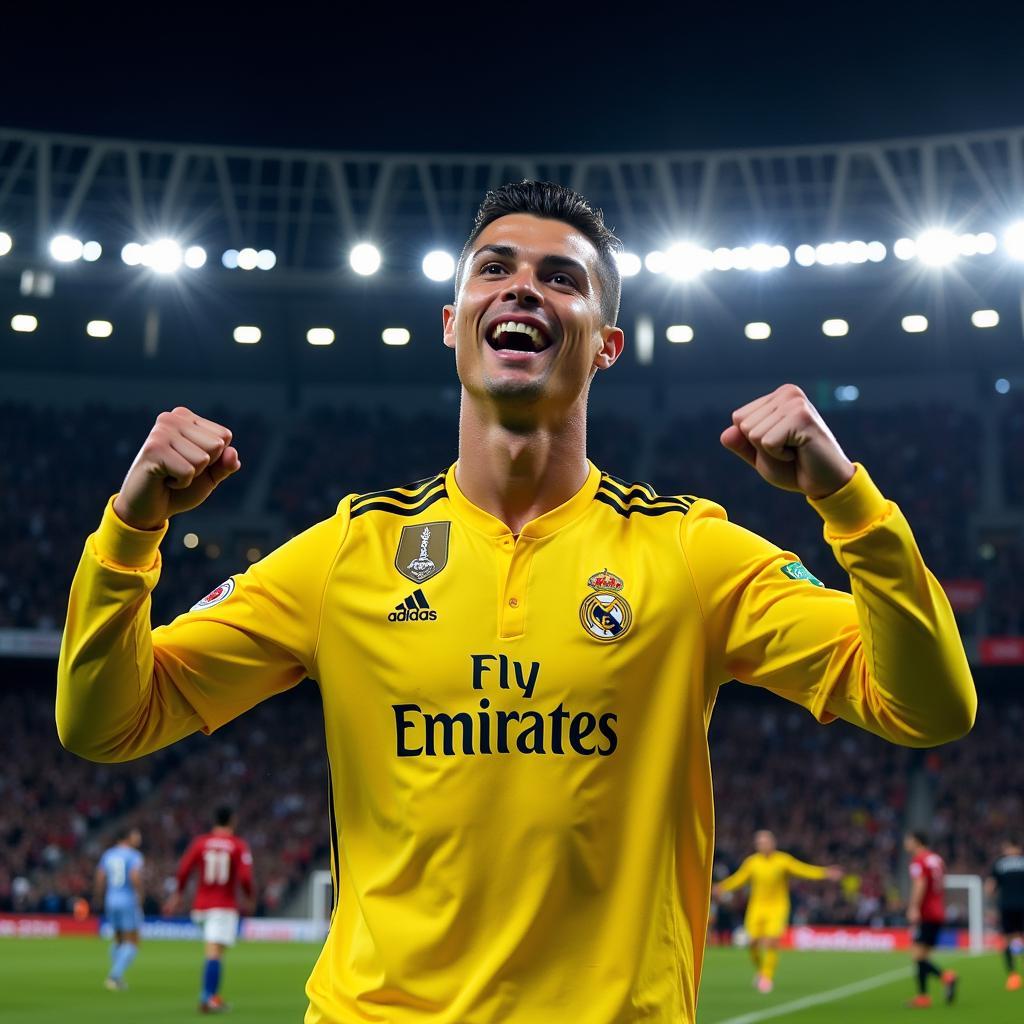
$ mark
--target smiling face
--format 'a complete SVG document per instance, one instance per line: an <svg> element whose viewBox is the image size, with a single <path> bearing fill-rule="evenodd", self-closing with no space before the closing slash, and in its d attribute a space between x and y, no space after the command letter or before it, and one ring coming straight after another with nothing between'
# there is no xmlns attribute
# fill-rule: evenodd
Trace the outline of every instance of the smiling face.
<svg viewBox="0 0 1024 1024"><path fill-rule="evenodd" d="M455 304L444 309L444 342L455 350L458 375L468 396L523 413L566 413L583 399L595 371L612 366L622 347L622 331L603 322L597 271L598 252L587 236L565 222L526 214L511 214L495 220L480 233L466 262Z"/></svg>

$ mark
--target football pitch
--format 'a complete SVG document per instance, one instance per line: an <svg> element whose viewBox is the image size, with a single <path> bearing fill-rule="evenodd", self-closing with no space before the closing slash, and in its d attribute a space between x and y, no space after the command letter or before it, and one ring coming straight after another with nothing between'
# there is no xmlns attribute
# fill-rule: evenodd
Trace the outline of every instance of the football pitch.
<svg viewBox="0 0 1024 1024"><path fill-rule="evenodd" d="M67 938L30 940L0 939L0 1019L9 1024L166 1024L197 1019L196 1000L202 952L200 943L154 942L145 943L128 977L129 991L108 993L101 985L108 962L106 944L97 939ZM913 993L907 956L900 954L842 953L783 953L775 993L764 997L752 989L749 961L742 951L711 949L708 954L698 1024L757 1024L761 1021L802 1024L886 1024L917 1016L903 1005ZM314 945L251 943L230 950L225 968L223 995L233 1006L229 1019L240 1022L287 1024L301 1022L305 1004L302 986L318 951ZM928 1013L943 1020L1003 1024L1024 1020L1024 992L1006 993L1001 958L992 954L977 958L943 954L939 962L955 966L962 979L960 997L952 1008L942 1005L937 986L932 986L936 1004Z"/></svg>

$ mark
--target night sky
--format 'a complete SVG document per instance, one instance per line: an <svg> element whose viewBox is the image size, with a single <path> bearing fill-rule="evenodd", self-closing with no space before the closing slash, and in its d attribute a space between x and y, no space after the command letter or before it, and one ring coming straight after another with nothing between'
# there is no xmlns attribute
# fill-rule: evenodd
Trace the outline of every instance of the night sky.
<svg viewBox="0 0 1024 1024"><path fill-rule="evenodd" d="M1024 15L1019 4L950 3L812 4L670 4L667 13L647 13L652 5L622 4L628 15L602 5L531 1L512 4L429 5L430 13L410 18L394 4L373 4L374 18L354 5L338 6L333 17L301 5L232 5L230 18L161 4L150 17L90 3L73 14L55 6L34 17L4 11L0 60L0 125L90 134L189 141L357 150L554 151L681 149L838 141L1024 125Z"/></svg>

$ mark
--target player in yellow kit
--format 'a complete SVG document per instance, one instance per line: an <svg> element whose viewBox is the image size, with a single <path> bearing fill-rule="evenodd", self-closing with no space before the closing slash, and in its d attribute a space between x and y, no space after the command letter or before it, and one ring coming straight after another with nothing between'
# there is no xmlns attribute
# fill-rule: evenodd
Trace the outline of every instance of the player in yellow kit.
<svg viewBox="0 0 1024 1024"><path fill-rule="evenodd" d="M749 950L756 970L755 983L761 993L772 992L778 957L778 945L789 921L790 903L788 879L792 877L816 880L838 880L843 874L838 866L821 867L801 862L787 853L778 850L774 834L768 830L759 830L755 835L755 853L747 857L737 870L715 887L716 893L733 891L745 885L751 886L743 925L749 941Z"/></svg>
<svg viewBox="0 0 1024 1024"><path fill-rule="evenodd" d="M720 440L767 480L810 499L851 582L853 595L821 587L795 556L729 522L721 506L692 496L664 496L604 472L586 459L587 396L596 373L610 370L623 349L614 238L580 196L558 186L524 182L487 195L461 259L454 302L443 310L443 334L462 382L459 457L454 465L412 485L342 498L336 513L225 583L167 626L151 630L149 595L160 573L159 545L170 516L192 509L241 465L228 428L181 407L161 415L85 548L72 588L58 676L57 723L62 742L85 757L113 761L139 756L198 730L210 731L309 675L322 693L331 785L332 868L337 894L329 935L307 985L307 1024L562 1024L693 1023L707 921L714 829L707 729L719 686L734 677L798 702L823 722L843 718L897 742L931 747L968 731L977 706L974 687L948 601L923 562L903 515L847 457L800 389L787 384L735 411Z"/></svg>

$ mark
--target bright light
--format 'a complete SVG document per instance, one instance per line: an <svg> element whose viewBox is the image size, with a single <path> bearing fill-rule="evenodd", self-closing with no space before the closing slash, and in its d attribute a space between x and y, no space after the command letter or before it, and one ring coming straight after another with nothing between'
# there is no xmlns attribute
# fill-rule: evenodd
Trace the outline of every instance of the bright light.
<svg viewBox="0 0 1024 1024"><path fill-rule="evenodd" d="M615 256L620 274L623 278L636 276L642 268L642 261L638 255L630 252L617 252Z"/></svg>
<svg viewBox="0 0 1024 1024"><path fill-rule="evenodd" d="M764 243L757 243L750 248L750 265L752 270L759 272L765 272L774 268L774 261L771 247Z"/></svg>
<svg viewBox="0 0 1024 1024"><path fill-rule="evenodd" d="M132 242L125 245L121 251L121 256L122 260L126 265L133 266L138 266L142 261L142 246L136 242Z"/></svg>
<svg viewBox="0 0 1024 1024"><path fill-rule="evenodd" d="M184 255L184 261L186 266L191 269L198 269L205 265L207 258L206 250L202 247L194 244L186 249Z"/></svg>
<svg viewBox="0 0 1024 1024"><path fill-rule="evenodd" d="M998 326L1000 320L998 312L992 309L983 309L972 312L971 319L972 325L978 328L993 328Z"/></svg>
<svg viewBox="0 0 1024 1024"><path fill-rule="evenodd" d="M183 539L183 543L186 548L191 550L197 548L200 542L197 534L193 532L189 532L184 535Z"/></svg>
<svg viewBox="0 0 1024 1024"><path fill-rule="evenodd" d="M956 241L956 247L958 255L967 256L973 256L978 254L977 236L969 233L957 236Z"/></svg>
<svg viewBox="0 0 1024 1024"><path fill-rule="evenodd" d="M862 264L868 261L869 257L869 248L868 244L860 240L854 240L849 243L848 250L848 254L849 262L853 264Z"/></svg>
<svg viewBox="0 0 1024 1024"><path fill-rule="evenodd" d="M867 253L869 261L877 263L885 260L887 253L886 245L879 241L873 241L867 244Z"/></svg>
<svg viewBox="0 0 1024 1024"><path fill-rule="evenodd" d="M719 247L714 250L712 254L712 264L715 269L721 271L728 271L734 269L734 262L731 248Z"/></svg>
<svg viewBox="0 0 1024 1024"><path fill-rule="evenodd" d="M15 314L10 321L12 330L22 333L30 333L35 331L38 326L38 321L35 316L27 314Z"/></svg>
<svg viewBox="0 0 1024 1024"><path fill-rule="evenodd" d="M831 250L832 260L835 265L845 265L851 262L850 245L847 241L838 241L831 244Z"/></svg>
<svg viewBox="0 0 1024 1024"><path fill-rule="evenodd" d="M261 249L257 254L256 264L257 268L264 271L268 271L274 268L277 262L277 257L273 250L267 249Z"/></svg>
<svg viewBox="0 0 1024 1024"><path fill-rule="evenodd" d="M794 252L794 258L797 264L804 267L813 266L817 261L815 247L808 244L800 244Z"/></svg>
<svg viewBox="0 0 1024 1024"><path fill-rule="evenodd" d="M324 327L312 328L307 331L307 341L310 345L319 346L327 346L332 344L335 339L335 334L332 329Z"/></svg>
<svg viewBox="0 0 1024 1024"><path fill-rule="evenodd" d="M102 254L102 247L100 243L95 241L87 241L82 248L82 259L87 262L94 262L98 260Z"/></svg>
<svg viewBox="0 0 1024 1024"><path fill-rule="evenodd" d="M442 282L452 279L455 272L455 261L452 255L447 252L439 250L435 250L426 254L422 261L422 271L431 281ZM619 258L620 273L622 264ZM623 255L617 254L617 259ZM639 270L639 260L638 262L637 270Z"/></svg>
<svg viewBox="0 0 1024 1024"><path fill-rule="evenodd" d="M111 322L104 320L93 320L88 322L86 329L87 335L94 338L106 338L110 337L113 331L113 326Z"/></svg>
<svg viewBox="0 0 1024 1024"><path fill-rule="evenodd" d="M993 253L997 246L997 241L995 235L990 232L982 232L975 235L978 255L989 255Z"/></svg>
<svg viewBox="0 0 1024 1024"><path fill-rule="evenodd" d="M248 325L242 325L235 328L233 334L234 341L240 344L257 344L261 339L262 333L259 327Z"/></svg>
<svg viewBox="0 0 1024 1024"><path fill-rule="evenodd" d="M893 244L893 253L897 259L905 261L912 259L917 255L917 245L914 240L907 238L900 238Z"/></svg>
<svg viewBox="0 0 1024 1024"><path fill-rule="evenodd" d="M845 337L849 332L849 325L846 320L837 318L825 320L822 324L822 331L825 336L832 337Z"/></svg>
<svg viewBox="0 0 1024 1024"><path fill-rule="evenodd" d="M856 385L846 385L837 387L834 392L835 399L840 402L853 402L857 400L860 394L859 389Z"/></svg>
<svg viewBox="0 0 1024 1024"><path fill-rule="evenodd" d="M234 249L229 249L224 252L222 256L222 263L225 268L233 270L239 267L239 251Z"/></svg>
<svg viewBox="0 0 1024 1024"><path fill-rule="evenodd" d="M81 258L83 254L83 243L78 239L62 233L51 240L49 250L53 259L59 262L73 262Z"/></svg>
<svg viewBox="0 0 1024 1024"><path fill-rule="evenodd" d="M764 340L770 337L771 329L769 324L762 322L752 322L745 325L744 333L746 337L751 340Z"/></svg>
<svg viewBox="0 0 1024 1024"><path fill-rule="evenodd" d="M644 261L644 265L649 272L655 274L662 274L667 270L668 261L665 253L659 250L655 250L647 254Z"/></svg>
<svg viewBox="0 0 1024 1024"><path fill-rule="evenodd" d="M6 232L0 232L0 256L5 256L10 252L13 246L13 240L11 235Z"/></svg>
<svg viewBox="0 0 1024 1024"><path fill-rule="evenodd" d="M922 315L909 315L902 318L901 325L904 331L911 333L922 333L928 329L928 321L926 317Z"/></svg>
<svg viewBox="0 0 1024 1024"><path fill-rule="evenodd" d="M1024 261L1024 221L1019 221L1009 226L1003 236L1003 244L1011 258Z"/></svg>
<svg viewBox="0 0 1024 1024"><path fill-rule="evenodd" d="M384 329L381 336L384 344L394 346L400 346L408 344L411 338L411 333L405 328L393 327Z"/></svg>
<svg viewBox="0 0 1024 1024"><path fill-rule="evenodd" d="M732 249L732 256L734 268L738 270L748 270L751 266L751 257L750 250L746 247L740 246Z"/></svg>
<svg viewBox="0 0 1024 1024"><path fill-rule="evenodd" d="M918 258L924 263L931 266L943 266L955 260L959 252L959 241L956 235L946 229L930 229L919 236L916 244Z"/></svg>
<svg viewBox="0 0 1024 1024"><path fill-rule="evenodd" d="M254 248L246 247L238 252L238 269L251 270L255 269L258 263L258 252Z"/></svg>
<svg viewBox="0 0 1024 1024"><path fill-rule="evenodd" d="M351 268L358 274L365 276L369 276L377 272L381 265L381 254L376 247L368 243L362 243L355 246L348 255Z"/></svg>
<svg viewBox="0 0 1024 1024"><path fill-rule="evenodd" d="M701 248L690 242L684 242L672 246L666 253L666 272L673 278L677 280L691 280L712 267L712 254L708 250Z"/></svg>
<svg viewBox="0 0 1024 1024"><path fill-rule="evenodd" d="M692 327L688 325L672 325L667 328L666 335L668 341L672 343L688 343L692 341L694 337L694 332Z"/></svg>
<svg viewBox="0 0 1024 1024"><path fill-rule="evenodd" d="M1010 390L1011 386L1009 381L1005 378L1000 378L995 381L995 390L1000 394L1007 394Z"/></svg>
<svg viewBox="0 0 1024 1024"><path fill-rule="evenodd" d="M834 252L835 247L833 243L822 243L815 247L814 254L816 262L822 265L828 266L832 265L836 262Z"/></svg>
<svg viewBox="0 0 1024 1024"><path fill-rule="evenodd" d="M183 256L180 246L173 239L163 238L142 247L142 263L157 273L168 274L176 272L182 265Z"/></svg>
<svg viewBox="0 0 1024 1024"><path fill-rule="evenodd" d="M772 255L772 259L774 267L779 269L783 268L789 264L791 259L791 255L789 251L785 246L780 245L776 245L771 248Z"/></svg>

